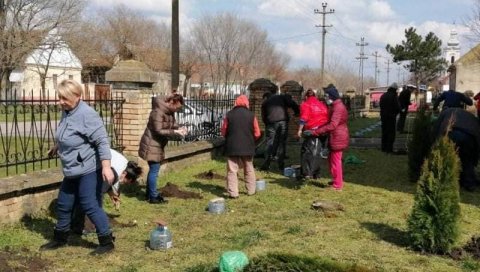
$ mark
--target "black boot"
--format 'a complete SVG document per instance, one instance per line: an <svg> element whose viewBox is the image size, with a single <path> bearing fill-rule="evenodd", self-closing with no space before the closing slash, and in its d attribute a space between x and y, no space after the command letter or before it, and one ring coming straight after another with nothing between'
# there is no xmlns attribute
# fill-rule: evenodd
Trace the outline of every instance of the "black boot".
<svg viewBox="0 0 480 272"><path fill-rule="evenodd" d="M48 250L54 250L64 246L67 244L69 233L68 231L59 231L55 229L54 230L54 235L53 240L41 246L40 249L41 251Z"/></svg>
<svg viewBox="0 0 480 272"><path fill-rule="evenodd" d="M114 247L114 242L115 238L111 232L110 234L101 236L99 234L98 238L99 242L99 246L90 254L92 255L101 255L113 251Z"/></svg>

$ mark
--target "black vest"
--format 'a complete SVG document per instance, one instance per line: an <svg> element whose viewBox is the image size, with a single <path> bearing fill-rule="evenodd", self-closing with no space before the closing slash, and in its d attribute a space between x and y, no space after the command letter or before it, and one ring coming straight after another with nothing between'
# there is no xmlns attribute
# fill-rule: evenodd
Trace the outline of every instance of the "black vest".
<svg viewBox="0 0 480 272"><path fill-rule="evenodd" d="M228 124L226 136L225 155L228 156L252 156L255 154L255 150L254 129L253 125L254 119L254 114L248 109L244 107L236 107L228 112L227 115Z"/></svg>

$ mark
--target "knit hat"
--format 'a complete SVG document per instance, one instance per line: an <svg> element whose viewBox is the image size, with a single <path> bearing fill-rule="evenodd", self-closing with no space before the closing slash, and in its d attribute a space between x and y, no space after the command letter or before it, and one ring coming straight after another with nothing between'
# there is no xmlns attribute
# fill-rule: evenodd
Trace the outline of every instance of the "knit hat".
<svg viewBox="0 0 480 272"><path fill-rule="evenodd" d="M389 88L398 89L398 86L396 82L393 82L389 87Z"/></svg>
<svg viewBox="0 0 480 272"><path fill-rule="evenodd" d="M333 84L330 83L325 89L324 87L324 93L328 95L330 99L335 100L339 98L340 98L340 96L336 88Z"/></svg>
<svg viewBox="0 0 480 272"><path fill-rule="evenodd" d="M239 106L243 106L244 107L249 108L249 103L248 99L246 95L241 95L237 97L235 101L235 105L234 105L235 107Z"/></svg>

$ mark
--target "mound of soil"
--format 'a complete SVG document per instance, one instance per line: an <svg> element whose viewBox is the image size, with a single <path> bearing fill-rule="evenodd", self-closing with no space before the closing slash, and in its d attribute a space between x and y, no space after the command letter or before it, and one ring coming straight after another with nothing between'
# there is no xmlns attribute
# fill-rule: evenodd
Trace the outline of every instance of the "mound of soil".
<svg viewBox="0 0 480 272"><path fill-rule="evenodd" d="M217 179L224 180L225 178L224 176L214 173L213 170L209 170L209 171L201 173L195 176L195 178L202 179L209 179L207 180Z"/></svg>
<svg viewBox="0 0 480 272"><path fill-rule="evenodd" d="M184 199L192 199L190 198L198 199L202 199L203 197L198 193L180 190L176 185L169 182L167 182L167 184L159 190L162 196L167 197L174 197Z"/></svg>
<svg viewBox="0 0 480 272"><path fill-rule="evenodd" d="M5 272L34 272L49 271L48 267L52 264L50 261L43 259L39 256L34 255L30 253L28 249L24 248L20 252L16 252L11 250L7 247L4 251L0 251L0 271Z"/></svg>
<svg viewBox="0 0 480 272"><path fill-rule="evenodd" d="M467 253L471 256L476 259L480 259L480 237L473 236L471 239L464 247L460 248L456 248L452 250L449 254L452 259L456 260L460 260L466 257Z"/></svg>
<svg viewBox="0 0 480 272"><path fill-rule="evenodd" d="M475 258L480 259L480 237L475 237L475 236L471 238L470 242L466 243L468 244L464 246L463 249L469 253Z"/></svg>

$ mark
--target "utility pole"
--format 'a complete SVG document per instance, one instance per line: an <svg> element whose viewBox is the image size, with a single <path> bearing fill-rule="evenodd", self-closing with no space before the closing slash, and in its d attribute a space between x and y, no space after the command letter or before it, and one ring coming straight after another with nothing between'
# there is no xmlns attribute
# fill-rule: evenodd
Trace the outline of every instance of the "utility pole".
<svg viewBox="0 0 480 272"><path fill-rule="evenodd" d="M365 46L369 46L367 45L369 44L364 41L364 37L361 37L361 39L360 43L356 43L357 46L360 46L360 50L359 57L356 57L357 60L358 58L360 62L359 71L361 78L361 95L365 94L364 93L364 81L363 72L364 66L363 64L365 59L369 59L367 58L369 57L365 56L364 49Z"/></svg>
<svg viewBox="0 0 480 272"><path fill-rule="evenodd" d="M401 82L400 81L400 73L401 67L400 63L398 63L397 70L397 83ZM402 84L403 86L403 81Z"/></svg>
<svg viewBox="0 0 480 272"><path fill-rule="evenodd" d="M387 63L387 70L386 68L387 74L387 86L389 86L389 79L390 65L390 61L388 58L386 65Z"/></svg>
<svg viewBox="0 0 480 272"><path fill-rule="evenodd" d="M322 25L316 25L316 27L322 27L322 42L321 63L321 87L325 86L324 83L324 68L325 48L325 38L327 31L326 32L326 27L332 27L332 25L326 25L326 15L334 13L334 9L330 9L329 11L326 11L327 3L325 2L323 3L322 4L322 11L318 10L319 9L314 9L314 13L317 14L322 14Z"/></svg>
<svg viewBox="0 0 480 272"><path fill-rule="evenodd" d="M380 56L376 50L374 54L371 55L375 57L375 86L379 86L377 84L377 80L380 70L379 72L378 65L378 60L377 62L378 57L381 57L381 54Z"/></svg>
<svg viewBox="0 0 480 272"><path fill-rule="evenodd" d="M179 44L179 0L172 0L172 44L171 67L171 89L178 90L179 84L179 59L180 55Z"/></svg>

